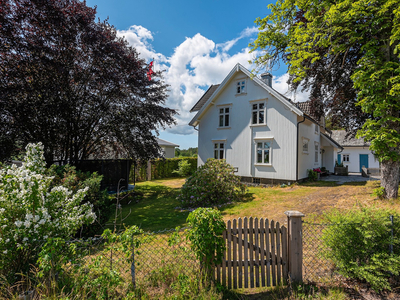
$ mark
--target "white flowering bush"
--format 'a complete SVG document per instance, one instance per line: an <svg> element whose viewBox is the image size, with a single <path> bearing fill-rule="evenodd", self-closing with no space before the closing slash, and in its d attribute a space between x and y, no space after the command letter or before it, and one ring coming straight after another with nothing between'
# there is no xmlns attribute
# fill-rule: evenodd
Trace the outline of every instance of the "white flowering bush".
<svg viewBox="0 0 400 300"><path fill-rule="evenodd" d="M29 270L30 264L35 263L42 246L49 237L69 238L84 224L92 223L96 218L90 203L81 204L88 188L81 189L74 193L62 186L57 186L50 189L51 177L44 175L46 169L43 153L43 145L39 144L27 144L26 153L22 166L18 168L14 165L0 169L0 272L10 281L16 280L15 273L25 273Z"/></svg>

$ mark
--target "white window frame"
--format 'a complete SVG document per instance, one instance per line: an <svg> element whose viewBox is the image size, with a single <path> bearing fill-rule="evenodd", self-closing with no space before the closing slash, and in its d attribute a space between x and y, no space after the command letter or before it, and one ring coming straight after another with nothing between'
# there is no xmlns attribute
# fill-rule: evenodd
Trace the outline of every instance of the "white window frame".
<svg viewBox="0 0 400 300"><path fill-rule="evenodd" d="M254 139L255 146L253 147L255 148L254 165L265 166L271 166L272 164L272 160L273 150L272 152L273 146L273 138L256 138L258 139ZM269 153L268 157L269 161L265 163L265 151L269 149ZM261 162L258 161L258 153L260 149L261 151ZM265 143L269 143L269 148L265 148ZM259 144L262 144L260 148Z"/></svg>
<svg viewBox="0 0 400 300"><path fill-rule="evenodd" d="M225 159L227 157L225 156L226 150L226 141L220 140L213 140L213 158L216 159ZM221 152L222 154L222 158L221 157Z"/></svg>
<svg viewBox="0 0 400 300"><path fill-rule="evenodd" d="M315 126L315 134L318 134L319 132L319 125L318 124L314 124Z"/></svg>
<svg viewBox="0 0 400 300"><path fill-rule="evenodd" d="M220 105L222 106L217 106L218 110L218 128L230 128L231 121L230 118L232 111L232 105ZM221 127L221 116L223 123ZM226 120L228 120L228 124L226 124ZM228 112L226 112L226 109L228 109ZM222 113L221 111L222 109Z"/></svg>
<svg viewBox="0 0 400 300"><path fill-rule="evenodd" d="M348 163L350 162L350 154L342 154L342 162L345 163L345 162Z"/></svg>
<svg viewBox="0 0 400 300"><path fill-rule="evenodd" d="M315 164L318 164L319 162L319 144L318 142L314 142L314 148L315 156L314 160Z"/></svg>
<svg viewBox="0 0 400 300"><path fill-rule="evenodd" d="M309 141L311 141L307 138L303 137L302 140L302 149L303 153L308 154L309 152ZM304 146L307 145L306 150Z"/></svg>
<svg viewBox="0 0 400 300"><path fill-rule="evenodd" d="M251 108L251 125L253 126L262 125L266 125L267 123L267 101L265 100L261 100L263 101L252 101L250 102ZM262 123L259 122L260 111L261 113L262 111L264 118L264 119ZM256 113L257 115L257 121L255 124L253 121L253 114ZM259 107L261 103L263 106L263 108L261 110ZM255 109L254 107L256 104L257 108Z"/></svg>
<svg viewBox="0 0 400 300"><path fill-rule="evenodd" d="M237 80L235 86L236 95L245 94L247 93L247 80L245 79L240 79L242 80Z"/></svg>

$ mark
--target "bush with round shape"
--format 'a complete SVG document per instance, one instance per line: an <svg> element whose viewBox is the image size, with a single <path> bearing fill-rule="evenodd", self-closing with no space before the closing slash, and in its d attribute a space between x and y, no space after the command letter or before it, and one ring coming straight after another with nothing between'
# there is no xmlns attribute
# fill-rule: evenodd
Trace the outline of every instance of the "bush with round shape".
<svg viewBox="0 0 400 300"><path fill-rule="evenodd" d="M185 184L182 186L180 195L178 197L183 207L211 207L211 206L240 201L246 192L246 188L244 184L240 182L240 177L234 174L234 168L224 160L208 159L204 165L200 166L194 174L186 180Z"/></svg>
<svg viewBox="0 0 400 300"><path fill-rule="evenodd" d="M361 209L354 209L344 213L336 210L327 214L328 219L331 224L324 229L322 239L325 246L330 251L323 251L324 256L333 261L337 268L339 273L349 278L367 281L373 289L378 291L391 288L388 279L393 275L399 275L400 271L400 215L395 211L387 209L383 209L362 207ZM390 216L393 216L393 226Z"/></svg>

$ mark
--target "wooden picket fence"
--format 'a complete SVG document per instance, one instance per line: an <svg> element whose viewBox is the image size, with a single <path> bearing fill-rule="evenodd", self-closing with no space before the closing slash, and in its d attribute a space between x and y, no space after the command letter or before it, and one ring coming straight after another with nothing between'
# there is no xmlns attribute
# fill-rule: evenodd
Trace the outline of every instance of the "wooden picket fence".
<svg viewBox="0 0 400 300"><path fill-rule="evenodd" d="M249 288L269 286L275 286L282 283L285 283L288 276L288 237L286 227L280 226L279 222L269 221L266 219L248 218L244 218L227 222L227 230L222 234L225 240L226 250L221 264L216 266L214 275L216 281L230 288Z"/></svg>

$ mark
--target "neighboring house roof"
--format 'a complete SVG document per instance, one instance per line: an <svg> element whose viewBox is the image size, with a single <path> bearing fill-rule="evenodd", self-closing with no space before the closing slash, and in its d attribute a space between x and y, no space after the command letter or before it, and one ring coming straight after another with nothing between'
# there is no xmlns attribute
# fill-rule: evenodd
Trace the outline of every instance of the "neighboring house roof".
<svg viewBox="0 0 400 300"><path fill-rule="evenodd" d="M156 138L158 145L161 146L177 147L179 147L179 145L171 143L172 142L167 141L162 139Z"/></svg>
<svg viewBox="0 0 400 300"><path fill-rule="evenodd" d="M323 133L321 133L321 137L326 139L332 146L336 148L343 149L343 147L336 141L327 135Z"/></svg>
<svg viewBox="0 0 400 300"><path fill-rule="evenodd" d="M191 111L196 111L195 106L200 107L197 112L197 113L190 122L189 125L193 126L197 126L199 120L207 109L212 103L212 102L219 94L223 89L225 85L229 83L232 78L237 72L241 71L261 87L265 89L268 93L272 95L286 106L292 111L301 117L304 114L301 109L300 109L289 100L281 94L268 85L258 77L254 77L249 70L248 70L240 64L238 63L225 78L221 84L217 86L217 87L212 94L210 88L196 104ZM200 106L201 99L206 97L207 94L208 99L203 101L205 102Z"/></svg>
<svg viewBox="0 0 400 300"><path fill-rule="evenodd" d="M332 130L332 133L331 138L333 139L343 147L369 147L370 143L365 142L363 138L358 138L358 139L354 137L353 138L347 137L346 136L348 133L344 130Z"/></svg>
<svg viewBox="0 0 400 300"><path fill-rule="evenodd" d="M221 84L217 84L215 85L211 85L208 89L199 100L193 107L190 111L191 112L197 111L201 109L203 106L216 90L220 85Z"/></svg>
<svg viewBox="0 0 400 300"><path fill-rule="evenodd" d="M319 118L316 117L312 112L311 105L311 101L308 101L304 102L300 102L296 103L297 107L301 109L304 113L313 119L317 122L319 122Z"/></svg>

